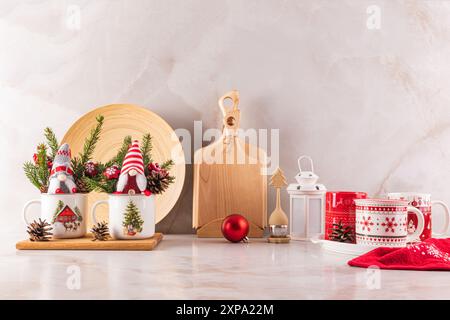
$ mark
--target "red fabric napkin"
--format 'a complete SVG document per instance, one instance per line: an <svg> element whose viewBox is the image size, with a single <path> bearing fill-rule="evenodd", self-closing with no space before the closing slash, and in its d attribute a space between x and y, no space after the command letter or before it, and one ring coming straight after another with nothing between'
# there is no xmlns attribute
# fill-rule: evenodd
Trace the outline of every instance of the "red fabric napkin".
<svg viewBox="0 0 450 320"><path fill-rule="evenodd" d="M353 259L347 262L350 266L366 268L375 266L381 269L414 270L450 270L450 238L446 239L435 239L431 238L422 242L411 244L404 248L387 248L383 247L377 248L365 254Z"/></svg>

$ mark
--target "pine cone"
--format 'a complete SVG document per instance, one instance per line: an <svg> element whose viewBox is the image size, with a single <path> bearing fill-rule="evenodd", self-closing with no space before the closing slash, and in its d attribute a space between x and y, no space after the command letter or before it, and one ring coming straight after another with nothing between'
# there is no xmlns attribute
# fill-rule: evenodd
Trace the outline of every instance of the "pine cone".
<svg viewBox="0 0 450 320"><path fill-rule="evenodd" d="M151 171L147 177L147 184L148 190L149 190L154 194L160 194L164 192L174 180L174 177L170 176L169 172L163 169L159 170L161 171Z"/></svg>
<svg viewBox="0 0 450 320"><path fill-rule="evenodd" d="M354 235L353 228L350 226L343 226L342 221L339 221L339 223L333 223L332 232L329 238L333 241L352 243L354 242Z"/></svg>
<svg viewBox="0 0 450 320"><path fill-rule="evenodd" d="M94 236L94 239L91 241L97 241L95 240L103 241L107 240L109 237L109 233L108 224L105 222L100 222L93 226L91 230Z"/></svg>
<svg viewBox="0 0 450 320"><path fill-rule="evenodd" d="M49 230L52 230L51 224L47 223L46 221L39 218L39 221L34 221L28 226L27 233L28 233L30 237L30 241L49 241L52 234L53 233Z"/></svg>
<svg viewBox="0 0 450 320"><path fill-rule="evenodd" d="M78 178L74 177L75 183L77 187L77 192L80 193L89 193L90 191L88 186L86 182L83 178Z"/></svg>

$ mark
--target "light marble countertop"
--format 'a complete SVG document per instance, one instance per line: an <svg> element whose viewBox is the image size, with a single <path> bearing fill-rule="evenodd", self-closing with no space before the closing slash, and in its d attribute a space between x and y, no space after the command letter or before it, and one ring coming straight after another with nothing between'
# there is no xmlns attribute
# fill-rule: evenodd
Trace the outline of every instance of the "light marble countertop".
<svg viewBox="0 0 450 320"><path fill-rule="evenodd" d="M450 299L450 286L446 272L397 271L380 271L376 274L365 269L353 268L345 265L349 257L324 251L316 244L294 241L286 245L269 244L262 239L254 240L247 244L233 244L221 239L198 239L192 235L167 235L154 252L69 251L15 251L14 240L20 240L20 236L4 238L0 243L0 299L7 299L420 299Z"/></svg>

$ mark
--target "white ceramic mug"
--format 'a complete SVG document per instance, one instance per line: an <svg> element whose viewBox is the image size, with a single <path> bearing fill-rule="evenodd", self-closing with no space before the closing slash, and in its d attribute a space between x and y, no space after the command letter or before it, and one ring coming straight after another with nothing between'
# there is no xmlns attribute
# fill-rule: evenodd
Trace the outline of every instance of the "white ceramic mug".
<svg viewBox="0 0 450 320"><path fill-rule="evenodd" d="M355 224L356 238L356 243L361 245L381 247L405 247L407 243L417 241L424 228L424 217L422 212L413 206L408 205L408 201L400 200L378 199L358 199L354 201L356 206L356 220ZM408 213L412 213L417 216L418 226L416 230L412 233L408 233L407 225L408 217Z"/></svg>
<svg viewBox="0 0 450 320"><path fill-rule="evenodd" d="M40 204L41 208L40 218L46 221L52 225L53 238L57 238L61 239L68 238L77 238L84 237L86 233L86 194L41 194L41 199L32 200L26 203L23 209L23 216L24 222L28 225L33 221L28 218L28 210L32 204Z"/></svg>
<svg viewBox="0 0 450 320"><path fill-rule="evenodd" d="M152 237L155 232L155 196L119 194L110 194L107 200L97 201L92 208L92 218L94 223L97 224L96 213L96 208L102 204L109 204L109 215L108 224L111 237L115 239L143 239Z"/></svg>
<svg viewBox="0 0 450 320"><path fill-rule="evenodd" d="M432 237L445 236L448 230L449 226L450 215L450 211L448 207L444 202L437 200L432 201L430 194L411 192L399 192L397 193L388 193L387 195L388 199L395 199L404 200L408 201L409 205L413 206L420 210L423 214L425 219L425 227L419 239L423 241ZM441 206L444 212L444 225L441 232L432 232L432 207L436 205ZM410 232L413 232L416 227L417 229L417 221L414 215L409 215L408 220L408 225Z"/></svg>

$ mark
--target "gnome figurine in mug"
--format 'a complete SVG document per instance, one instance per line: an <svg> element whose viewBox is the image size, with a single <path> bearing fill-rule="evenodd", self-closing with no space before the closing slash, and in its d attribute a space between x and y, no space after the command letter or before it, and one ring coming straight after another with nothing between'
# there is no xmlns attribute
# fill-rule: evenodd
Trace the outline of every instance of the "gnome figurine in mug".
<svg viewBox="0 0 450 320"><path fill-rule="evenodd" d="M117 192L121 193L130 194L140 194L145 192L147 185L147 179L144 172L144 167L143 156L140 150L139 146L139 142L135 140L128 150L123 163L122 168L119 179L117 185Z"/></svg>
<svg viewBox="0 0 450 320"><path fill-rule="evenodd" d="M63 144L59 149L54 159L52 168L50 174L48 192L48 194L56 194L77 193L77 188L73 176L73 172L71 168L71 153L70 148L68 144Z"/></svg>

